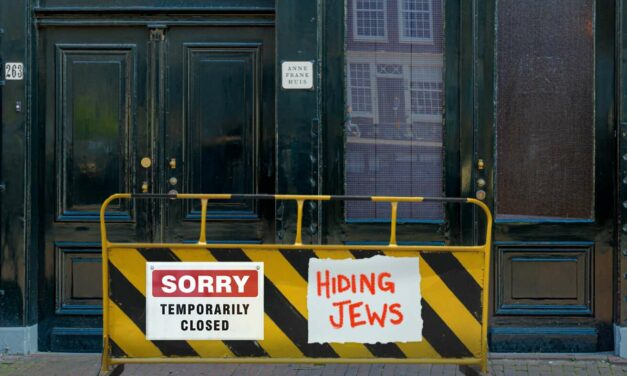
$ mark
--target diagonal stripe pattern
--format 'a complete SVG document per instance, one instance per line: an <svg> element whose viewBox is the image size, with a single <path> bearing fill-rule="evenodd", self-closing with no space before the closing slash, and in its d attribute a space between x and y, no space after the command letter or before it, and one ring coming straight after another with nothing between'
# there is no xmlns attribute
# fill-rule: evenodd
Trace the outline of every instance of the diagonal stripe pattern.
<svg viewBox="0 0 627 376"><path fill-rule="evenodd" d="M335 250L306 247L302 249L216 248L206 248L109 248L109 314L110 354L115 357L192 357L215 358L247 357L294 358L419 358L423 359L480 357L481 351L481 324L483 283L479 277L483 272L483 253L429 252L391 250L388 246L378 250L349 249L343 246ZM423 333L423 341L410 343L362 344L353 343L337 344L309 344L307 340L307 320L308 314L306 302L308 265L311 258L351 259L368 258L377 255L384 255L396 257L420 257ZM264 262L265 315L264 320L265 339L258 341L149 341L145 339L145 302L146 286L145 265L147 261L201 262L253 261Z"/></svg>

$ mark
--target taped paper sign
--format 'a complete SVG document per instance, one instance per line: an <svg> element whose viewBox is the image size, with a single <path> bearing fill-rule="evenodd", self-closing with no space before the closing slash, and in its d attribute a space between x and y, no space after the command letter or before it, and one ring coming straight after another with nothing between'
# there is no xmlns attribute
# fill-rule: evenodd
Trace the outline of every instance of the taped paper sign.
<svg viewBox="0 0 627 376"><path fill-rule="evenodd" d="M263 340L264 317L263 262L148 262L146 272L147 293L146 302L146 339L153 340Z"/></svg>
<svg viewBox="0 0 627 376"><path fill-rule="evenodd" d="M310 259L308 274L308 343L343 343L348 342L365 343L410 342L422 340L422 329L419 262L419 258L404 258L377 256L368 259L352 260Z"/></svg>

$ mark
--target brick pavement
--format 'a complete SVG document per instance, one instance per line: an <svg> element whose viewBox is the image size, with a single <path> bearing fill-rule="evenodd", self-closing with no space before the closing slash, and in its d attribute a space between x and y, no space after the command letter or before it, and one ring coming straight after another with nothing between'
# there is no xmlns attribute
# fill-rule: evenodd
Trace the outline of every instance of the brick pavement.
<svg viewBox="0 0 627 376"><path fill-rule="evenodd" d="M137 365L127 366L122 376L137 376L141 375L160 376L192 375L207 376L237 375L248 376L265 376L284 375L307 376L397 376L411 375L448 376L463 374L454 366L431 365L401 365L387 364L341 365L337 364L325 365L290 364L284 365L263 365L229 364L227 365L187 365L183 366L165 365ZM611 375L627 375L627 361L606 355L594 356L579 355L563 356L552 359L543 354L533 358L532 354L504 356L499 354L490 361L490 375L525 376L559 376L582 375L598 376ZM72 376L97 375L99 367L99 356L92 354L37 354L25 357L16 357L8 356L0 357L0 376L18 375L39 376Z"/></svg>

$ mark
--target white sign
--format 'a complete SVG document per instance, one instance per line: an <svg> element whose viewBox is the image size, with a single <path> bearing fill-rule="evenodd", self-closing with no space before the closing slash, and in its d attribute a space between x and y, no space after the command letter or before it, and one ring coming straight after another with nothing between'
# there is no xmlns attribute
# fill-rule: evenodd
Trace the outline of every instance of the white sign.
<svg viewBox="0 0 627 376"><path fill-rule="evenodd" d="M262 340L264 336L264 306L263 263L257 262L147 262L146 267L146 338L150 340Z"/></svg>
<svg viewBox="0 0 627 376"><path fill-rule="evenodd" d="M308 61L299 61L297 62L291 61L282 63L282 85L283 89L313 89L313 63Z"/></svg>
<svg viewBox="0 0 627 376"><path fill-rule="evenodd" d="M308 290L307 294L309 343L343 343L347 342L366 343L377 343L422 341L422 330L419 259L376 256L368 259L353 260L310 259L308 275Z"/></svg>
<svg viewBox="0 0 627 376"><path fill-rule="evenodd" d="M23 80L24 74L24 72L23 63L19 62L8 62L6 63L5 64L5 79L8 80Z"/></svg>

